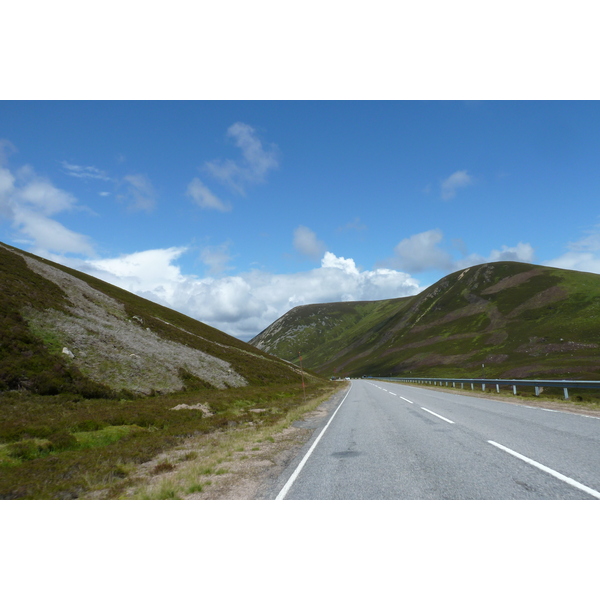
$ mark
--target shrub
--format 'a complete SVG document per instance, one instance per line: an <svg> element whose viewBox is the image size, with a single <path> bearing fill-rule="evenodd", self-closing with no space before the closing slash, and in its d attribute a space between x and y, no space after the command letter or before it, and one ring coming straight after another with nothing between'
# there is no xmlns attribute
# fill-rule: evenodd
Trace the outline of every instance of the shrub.
<svg viewBox="0 0 600 600"><path fill-rule="evenodd" d="M164 462L155 466L153 470L152 471L153 474L159 474L172 471L174 469L174 465L168 462Z"/></svg>
<svg viewBox="0 0 600 600"><path fill-rule="evenodd" d="M32 460L51 450L51 443L47 440L26 439L9 445L8 450L9 456L21 460Z"/></svg>
<svg viewBox="0 0 600 600"><path fill-rule="evenodd" d="M64 431L60 431L49 436L49 440L51 444L51 448L54 450L63 450L75 447L78 443L76 438L68 432Z"/></svg>

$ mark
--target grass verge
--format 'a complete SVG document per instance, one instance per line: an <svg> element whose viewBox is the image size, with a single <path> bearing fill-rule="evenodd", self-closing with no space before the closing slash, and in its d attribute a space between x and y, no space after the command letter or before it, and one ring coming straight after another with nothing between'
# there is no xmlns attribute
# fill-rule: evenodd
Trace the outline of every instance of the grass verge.
<svg viewBox="0 0 600 600"><path fill-rule="evenodd" d="M246 434L266 428L271 432L284 427L312 406L312 402L335 389L330 381L313 379L306 389L307 403L298 385L251 386L225 390L205 389L192 392L127 399L85 398L75 394L44 396L23 392L0 393L0 499L72 499L84 497L119 498L131 487L140 484L140 476L146 466L159 470L147 476L166 479L175 475L184 467L203 460L201 468L219 469L204 461L204 444L218 433L225 438L240 436L239 445L244 445L247 454L252 455L253 445L242 443ZM151 497L174 497L165 486ZM176 491L178 498L187 490L180 486ZM172 410L182 404L188 405L187 409ZM206 411L193 409L194 405L206 407ZM190 480L188 489L199 482Z"/></svg>
<svg viewBox="0 0 600 600"><path fill-rule="evenodd" d="M338 383L311 395L306 402L293 408L273 424L253 425L220 432L192 440L182 447L176 448L156 459L160 461L169 460L180 465L176 469L158 476L147 468L139 470L134 485L121 497L133 499L208 499L221 498L240 499L252 497L260 485L261 473L276 465L283 450L288 450L301 443L310 435L311 431L292 428L292 424L318 409L320 405L331 397L332 393L343 385ZM192 462L181 460L189 451L198 457Z"/></svg>

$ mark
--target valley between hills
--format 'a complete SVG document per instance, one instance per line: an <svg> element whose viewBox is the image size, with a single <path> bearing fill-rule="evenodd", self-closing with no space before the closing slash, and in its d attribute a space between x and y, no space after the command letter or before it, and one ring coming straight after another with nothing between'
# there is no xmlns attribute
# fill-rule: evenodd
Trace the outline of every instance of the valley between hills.
<svg viewBox="0 0 600 600"><path fill-rule="evenodd" d="M502 262L478 265L447 276L417 296L369 302L345 302L294 307L248 344L184 315L82 273L0 243L0 499L147 498L152 499L257 497L261 483L280 474L326 413L322 406L347 385L331 378L391 376L600 379L600 276L520 263ZM598 409L598 393L585 391L571 406L592 412ZM547 394L541 401L556 401Z"/></svg>

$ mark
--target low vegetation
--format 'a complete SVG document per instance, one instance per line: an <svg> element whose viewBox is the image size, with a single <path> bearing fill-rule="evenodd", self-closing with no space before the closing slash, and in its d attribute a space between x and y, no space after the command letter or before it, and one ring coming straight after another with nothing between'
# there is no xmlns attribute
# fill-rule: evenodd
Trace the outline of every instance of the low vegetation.
<svg viewBox="0 0 600 600"><path fill-rule="evenodd" d="M130 477L140 465L167 451L195 440L200 446L203 436L217 432L234 432L251 426L254 431L270 431L289 422L290 415L310 407L310 401L334 390L330 383L320 380L307 385L305 403L301 385L250 386L234 390L207 390L134 398L85 398L77 394L39 395L26 392L4 392L0 397L0 499L63 499L78 498L96 490L104 490L102 497L117 498L134 483ZM172 410L183 403L192 406L201 404L209 408L211 417L200 410ZM175 467L166 461L155 466L155 473L167 473ZM194 462L195 455L189 452L186 460Z"/></svg>
<svg viewBox="0 0 600 600"><path fill-rule="evenodd" d="M230 432L250 426L257 429L272 426L316 396L331 388L331 383L309 372L301 373L299 368L184 315L134 295L91 277L0 243L0 499L79 498L103 489L102 497L117 498L131 483L131 477L141 466L173 448L215 432ZM167 460L154 466L158 474L175 471L175 465ZM306 402L302 386L302 376L306 384ZM186 460L195 461L190 450Z"/></svg>

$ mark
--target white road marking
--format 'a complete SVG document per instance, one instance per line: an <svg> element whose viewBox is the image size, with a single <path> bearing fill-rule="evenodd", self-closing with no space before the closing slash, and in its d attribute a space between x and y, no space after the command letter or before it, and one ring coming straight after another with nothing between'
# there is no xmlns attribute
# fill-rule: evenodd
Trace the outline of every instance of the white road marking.
<svg viewBox="0 0 600 600"><path fill-rule="evenodd" d="M413 402L409 400L408 399L401 396L399 397L409 403L413 404Z"/></svg>
<svg viewBox="0 0 600 600"><path fill-rule="evenodd" d="M336 414L343 404L352 388L352 382L350 388L317 438L301 461L284 486L277 496L275 500L283 500L310 456L332 421Z"/></svg>
<svg viewBox="0 0 600 600"><path fill-rule="evenodd" d="M592 488L586 486L569 477L566 476L548 467L495 442L491 440L488 440L489 443L502 450L541 470L566 483L589 494L595 498L600 499L600 492Z"/></svg>
<svg viewBox="0 0 600 600"><path fill-rule="evenodd" d="M432 411L426 408L422 407L421 406L422 409L439 418L451 424L454 424L454 422Z"/></svg>
<svg viewBox="0 0 600 600"><path fill-rule="evenodd" d="M388 392L390 391L387 392L394 396L396 396L398 395L392 392Z"/></svg>

